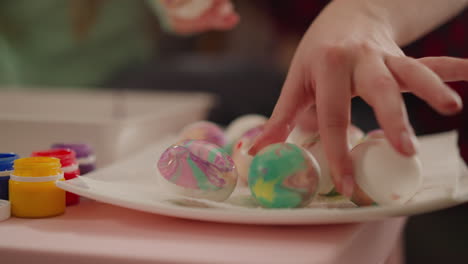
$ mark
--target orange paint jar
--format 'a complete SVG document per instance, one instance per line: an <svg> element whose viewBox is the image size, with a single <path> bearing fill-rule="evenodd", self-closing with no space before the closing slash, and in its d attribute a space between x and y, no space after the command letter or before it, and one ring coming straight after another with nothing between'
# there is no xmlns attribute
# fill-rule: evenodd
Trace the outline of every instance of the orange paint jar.
<svg viewBox="0 0 468 264"><path fill-rule="evenodd" d="M10 177L9 184L9 189L11 208L11 212L13 216L25 218L39 218L59 215L65 213L65 191L55 186L56 180L63 180L63 174L61 170L61 164L59 159L47 157L31 157L29 158L23 158L15 160L14 165L14 170Z"/></svg>

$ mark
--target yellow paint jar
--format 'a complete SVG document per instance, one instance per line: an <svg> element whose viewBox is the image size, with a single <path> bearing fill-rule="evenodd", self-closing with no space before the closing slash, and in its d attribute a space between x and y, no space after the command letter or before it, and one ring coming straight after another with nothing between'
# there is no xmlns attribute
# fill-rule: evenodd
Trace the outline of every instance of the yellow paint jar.
<svg viewBox="0 0 468 264"><path fill-rule="evenodd" d="M27 218L37 218L55 216L65 213L65 191L55 186L56 180L63 180L63 174L61 170L61 164L59 159L47 157L31 157L29 158L23 158L15 160L14 165L14 170L10 177L9 184L9 188L11 208L11 212L13 216Z"/></svg>

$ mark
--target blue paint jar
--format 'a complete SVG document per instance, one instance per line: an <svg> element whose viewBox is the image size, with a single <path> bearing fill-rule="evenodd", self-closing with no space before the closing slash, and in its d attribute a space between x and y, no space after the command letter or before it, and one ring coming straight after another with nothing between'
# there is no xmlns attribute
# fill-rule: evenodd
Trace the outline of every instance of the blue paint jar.
<svg viewBox="0 0 468 264"><path fill-rule="evenodd" d="M8 200L9 196L9 183L10 175L13 170L14 159L15 160L19 158L20 157L16 154L12 153L0 153L0 199L4 200Z"/></svg>

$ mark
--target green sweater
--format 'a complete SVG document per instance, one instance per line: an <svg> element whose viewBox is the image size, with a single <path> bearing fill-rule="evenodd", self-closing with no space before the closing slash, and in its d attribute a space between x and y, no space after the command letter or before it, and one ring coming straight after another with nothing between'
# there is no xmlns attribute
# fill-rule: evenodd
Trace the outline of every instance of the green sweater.
<svg viewBox="0 0 468 264"><path fill-rule="evenodd" d="M154 45L147 31L144 2L133 0L122 0L102 1L96 20L83 40L77 41L72 29L72 20L70 14L70 1L62 0L42 0L38 1L24 0L5 0L0 2L0 86L29 86L91 87L96 86L109 79L113 74L127 67L137 65L146 61L153 55Z"/></svg>

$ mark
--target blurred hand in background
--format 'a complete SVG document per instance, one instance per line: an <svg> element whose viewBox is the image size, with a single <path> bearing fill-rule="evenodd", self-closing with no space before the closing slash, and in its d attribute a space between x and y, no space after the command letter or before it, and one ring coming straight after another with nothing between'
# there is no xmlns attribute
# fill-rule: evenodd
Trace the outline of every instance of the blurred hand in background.
<svg viewBox="0 0 468 264"><path fill-rule="evenodd" d="M232 3L228 0L155 0L160 2L160 18L166 29L178 34L189 34L198 33L210 30L228 30L236 26L239 21L239 16L234 10Z"/></svg>

